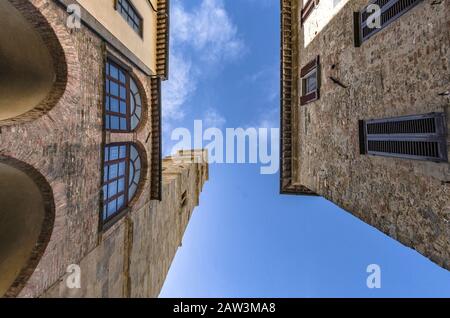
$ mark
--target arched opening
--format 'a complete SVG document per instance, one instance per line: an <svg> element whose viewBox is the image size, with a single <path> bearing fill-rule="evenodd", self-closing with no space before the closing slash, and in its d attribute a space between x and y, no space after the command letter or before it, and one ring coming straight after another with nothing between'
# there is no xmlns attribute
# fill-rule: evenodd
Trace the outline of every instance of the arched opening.
<svg viewBox="0 0 450 318"><path fill-rule="evenodd" d="M11 158L7 164L3 158L0 162L0 279L0 297L7 296L16 296L23 287L37 265L46 247L53 225L53 199L49 200L51 194L48 190L49 185L39 178L43 178L38 172L27 166L30 170L26 172L19 166L24 164L15 162Z"/></svg>
<svg viewBox="0 0 450 318"><path fill-rule="evenodd" d="M145 150L139 145L135 143L125 142L121 143L114 143L105 145L104 151L103 178L103 196L102 221L104 225L115 223L119 219L120 219L130 206L141 193L145 174L147 173Z"/></svg>
<svg viewBox="0 0 450 318"><path fill-rule="evenodd" d="M8 1L0 1L0 17L1 21L0 36L0 97L0 124L23 115L37 107L51 95L52 89L57 79L55 68L56 64L53 59L53 54L60 54L60 52L51 52L39 31ZM32 9L34 23L39 23L41 30L46 25L45 20L36 9ZM47 110L48 105L42 109ZM27 7L28 16L30 12ZM60 67L65 68L65 65Z"/></svg>
<svg viewBox="0 0 450 318"><path fill-rule="evenodd" d="M134 76L129 68L117 59L110 56L106 61L105 70L105 76L106 80L105 85L106 89L104 107L105 105L105 126L106 130L114 132L132 132L137 130L145 124L146 112L146 101L145 92L138 78Z"/></svg>

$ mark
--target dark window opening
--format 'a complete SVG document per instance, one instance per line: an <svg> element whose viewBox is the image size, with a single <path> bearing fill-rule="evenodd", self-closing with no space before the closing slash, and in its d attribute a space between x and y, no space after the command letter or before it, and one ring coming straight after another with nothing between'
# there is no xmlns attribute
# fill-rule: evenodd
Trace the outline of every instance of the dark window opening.
<svg viewBox="0 0 450 318"><path fill-rule="evenodd" d="M137 10L131 2L130 0L116 0L116 8L125 20L130 26L134 30L142 37L143 31L143 20Z"/></svg>
<svg viewBox="0 0 450 318"><path fill-rule="evenodd" d="M320 70L319 55L314 60L310 62L304 67L301 70L300 77L301 75L301 91L300 104L303 105L316 100L319 99L320 81Z"/></svg>
<svg viewBox="0 0 450 318"><path fill-rule="evenodd" d="M184 208L187 204L187 191L184 191L181 197L181 207Z"/></svg>
<svg viewBox="0 0 450 318"><path fill-rule="evenodd" d="M396 157L421 160L428 160L438 162L448 162L447 138L446 119L444 113L431 113L429 114L408 116L364 121L360 121L360 153L365 154Z"/></svg>
<svg viewBox="0 0 450 318"><path fill-rule="evenodd" d="M108 60L106 66L106 83L105 106L105 127L107 130L119 132L129 132L136 129L140 121L142 113L142 100L136 83L130 75L128 71L123 68L116 63L109 59Z"/></svg>
<svg viewBox="0 0 450 318"><path fill-rule="evenodd" d="M138 188L141 180L141 159L137 147L130 143L118 143L106 145L104 150L103 195L103 206L102 217L103 223L107 223L113 219L126 209L136 194Z"/></svg>
<svg viewBox="0 0 450 318"><path fill-rule="evenodd" d="M368 5L358 12L355 12L355 46L359 47L362 43L397 19L423 0L371 0ZM370 16L375 17L375 12L367 9L372 4L378 5L381 10L379 18L380 22L379 27L371 27L368 21L372 22L375 20L369 18Z"/></svg>

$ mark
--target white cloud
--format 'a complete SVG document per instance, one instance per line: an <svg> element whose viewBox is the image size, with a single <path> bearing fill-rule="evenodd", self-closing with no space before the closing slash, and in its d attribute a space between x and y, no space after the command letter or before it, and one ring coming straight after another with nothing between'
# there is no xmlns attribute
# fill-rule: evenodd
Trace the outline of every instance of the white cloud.
<svg viewBox="0 0 450 318"><path fill-rule="evenodd" d="M172 19L172 38L174 45L184 45L189 46L198 52L200 59L210 62L216 62L222 59L233 59L241 55L245 50L245 45L238 35L237 28L233 23L224 7L223 0L202 0L200 6L195 8L191 11L186 11L181 2L178 0L173 3Z"/></svg>
<svg viewBox="0 0 450 318"><path fill-rule="evenodd" d="M253 85L258 85L261 92L261 96L263 96L265 101L272 103L276 100L279 95L279 64L273 64L275 65L268 66L259 70L254 73L249 75L244 78L244 81L249 83Z"/></svg>
<svg viewBox="0 0 450 318"><path fill-rule="evenodd" d="M205 111L203 122L204 122L204 127L207 128L211 127L220 129L225 125L226 121L226 120L217 110L213 108L210 108Z"/></svg>
<svg viewBox="0 0 450 318"><path fill-rule="evenodd" d="M186 106L189 99L197 89L199 78L205 70L204 61L208 62L211 67L221 65L225 62L237 58L245 49L245 45L238 35L237 29L226 11L222 0L202 0L199 6L195 7L191 10L186 10L181 0L176 0L172 2L171 31L171 36L169 80L163 83L163 122L165 132L169 132L171 128L184 118L187 111ZM224 124L225 120L216 109L208 109L204 115L204 120L212 125Z"/></svg>
<svg viewBox="0 0 450 318"><path fill-rule="evenodd" d="M163 114L164 120L181 120L184 116L184 112L182 108L183 104L187 101L188 97L196 90L196 84L195 75L192 69L192 62L186 59L174 50L171 51L170 56L169 80L163 83Z"/></svg>
<svg viewBox="0 0 450 318"><path fill-rule="evenodd" d="M260 116L253 122L253 126L255 127L262 128L278 128L279 126L279 109L276 105L270 109L262 111Z"/></svg>
<svg viewBox="0 0 450 318"><path fill-rule="evenodd" d="M249 2L253 4L254 4L258 5L264 8L272 7L273 6L277 6L279 5L279 1L277 0L246 0Z"/></svg>

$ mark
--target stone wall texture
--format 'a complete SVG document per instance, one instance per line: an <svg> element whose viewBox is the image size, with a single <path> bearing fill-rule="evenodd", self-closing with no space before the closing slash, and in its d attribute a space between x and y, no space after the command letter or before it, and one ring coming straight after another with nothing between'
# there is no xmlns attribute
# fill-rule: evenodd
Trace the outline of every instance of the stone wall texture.
<svg viewBox="0 0 450 318"><path fill-rule="evenodd" d="M70 296L72 292L77 296L107 297L126 296L157 296L162 285L194 206L198 203L199 194L208 174L206 164L189 164L172 166L172 161L167 161L163 185L163 202L152 201L150 195L152 187L151 180L152 137L151 102L151 78L136 67L84 24L79 30L66 27L68 14L63 6L52 0L7 0L35 27L42 28L48 36L42 36L49 49L56 46L61 49L51 52L64 55L55 58L57 73L64 78L56 78L55 89L44 103L45 107L38 108L31 117L0 123L0 162L8 164L14 161L25 170L30 167L29 176L38 175L37 184L47 183L43 192L51 190L53 227L47 231L46 248L37 256L35 252L28 268L24 268L14 287L5 296L9 297ZM106 231L100 228L100 218L102 178L102 150L107 142L135 142L142 150L143 165L145 173L137 196L133 201L126 216ZM122 134L105 132L103 128L104 68L106 58L109 54L129 65L141 91L144 109L142 122L135 132ZM62 281L70 264L78 264L82 267L83 289L75 291L64 290ZM180 205L182 191L187 191L187 203L181 210Z"/></svg>
<svg viewBox="0 0 450 318"><path fill-rule="evenodd" d="M368 4L367 0L341 0L343 6L313 38L308 44L304 40L304 31L299 19L301 4L301 0L294 14L298 38L295 46L298 62L294 73L298 75L300 69L319 54L321 63L321 79L320 100L299 107L300 80L298 83L293 112L294 159L293 166L294 183L304 186L332 201L364 221L404 244L416 250L441 266L450 270L450 164L376 156L359 155L358 120L382 118L434 112L445 112L450 125L448 110L450 103L449 97L438 95L450 89L450 0L436 2L425 0L358 47L354 46L353 12L358 11ZM323 15L329 17L329 12L321 12L320 5L307 21L312 24ZM343 88L330 81L330 75L348 87Z"/></svg>

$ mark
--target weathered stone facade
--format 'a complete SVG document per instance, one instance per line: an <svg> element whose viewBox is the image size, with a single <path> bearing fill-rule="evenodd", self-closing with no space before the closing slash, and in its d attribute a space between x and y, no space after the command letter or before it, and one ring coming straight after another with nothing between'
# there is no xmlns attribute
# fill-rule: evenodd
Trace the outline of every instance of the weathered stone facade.
<svg viewBox="0 0 450 318"><path fill-rule="evenodd" d="M75 291L77 296L107 297L120 296L157 296L188 221L208 174L205 163L174 166L170 160L163 164L166 170L162 185L158 176L161 172L160 141L160 81L167 77L163 59L157 71L149 71L132 62L137 58L121 48L115 39L106 33L102 36L84 21L80 28L68 28L66 5L75 1L43 0L7 0L36 30L52 53L56 75L54 87L50 94L28 114L0 122L0 163L15 167L26 173L41 189L46 214L40 237L25 266L18 269L17 278L4 295L8 297L70 296L58 283L64 277L70 264L80 264L84 282L83 289ZM140 148L143 175L137 194L127 209L125 216L108 229L104 229L101 222L103 153L104 145L114 142L133 142ZM135 131L128 133L111 133L104 129L105 62L109 55L127 65L140 90L143 107L143 119ZM153 201L155 189L161 189L162 202ZM187 204L181 210L180 203L182 191L186 191ZM0 218L4 212L0 204ZM165 0L152 2L166 4Z"/></svg>
<svg viewBox="0 0 450 318"><path fill-rule="evenodd" d="M354 22L353 13L359 11L368 4L367 0L341 0L335 10L326 9L326 1L320 1L305 21L301 22L302 0L282 0L282 84L283 88L282 105L282 168L281 191L302 194L318 194L332 201L374 227L424 255L442 267L450 269L450 166L447 161L440 163L399 158L365 155L360 155L358 121L435 112L445 112L448 128L450 123L448 114L450 79L450 1L444 0L439 2L423 1L363 43L359 48L354 46ZM301 82L299 70L316 57L320 55L320 98L300 107ZM344 87L337 84L333 79L338 80Z"/></svg>

